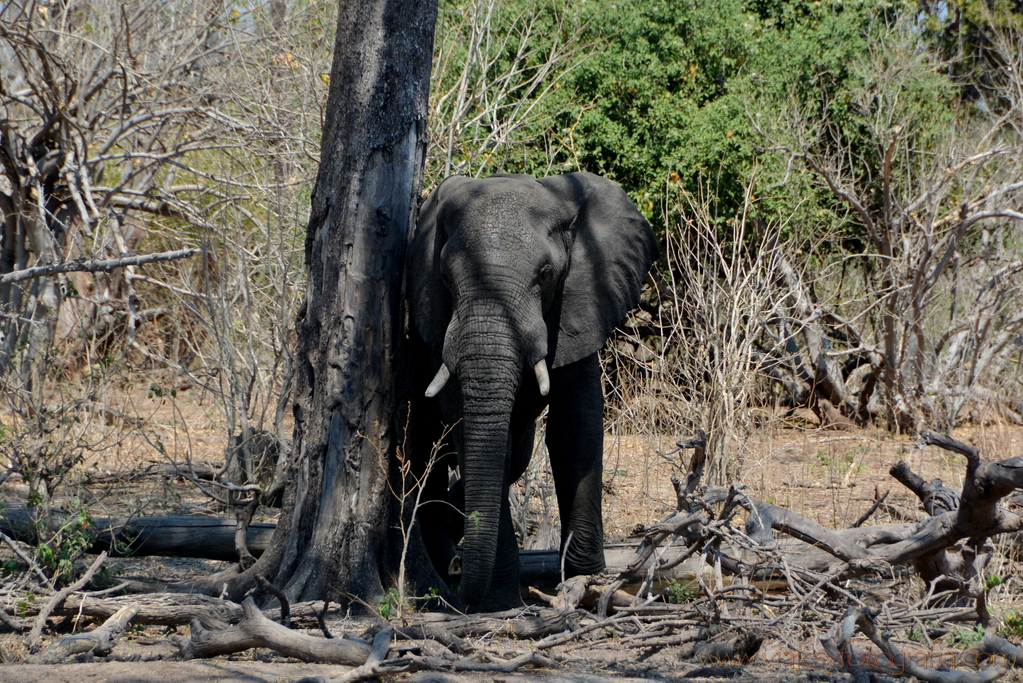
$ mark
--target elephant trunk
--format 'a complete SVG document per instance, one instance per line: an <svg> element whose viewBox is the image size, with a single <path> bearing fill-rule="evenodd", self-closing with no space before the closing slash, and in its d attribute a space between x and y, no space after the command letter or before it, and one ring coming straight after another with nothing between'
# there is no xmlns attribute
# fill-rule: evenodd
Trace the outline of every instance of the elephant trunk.
<svg viewBox="0 0 1023 683"><path fill-rule="evenodd" d="M458 372L463 394L463 455L462 460L465 500L465 524L460 596L467 605L480 605L488 595L495 570L495 558L498 551L502 510L506 505L510 457L510 418L523 366L522 359L512 352L500 353L491 337L487 340L481 339L478 349L486 352L470 354L459 363ZM499 567L498 574L507 568Z"/></svg>

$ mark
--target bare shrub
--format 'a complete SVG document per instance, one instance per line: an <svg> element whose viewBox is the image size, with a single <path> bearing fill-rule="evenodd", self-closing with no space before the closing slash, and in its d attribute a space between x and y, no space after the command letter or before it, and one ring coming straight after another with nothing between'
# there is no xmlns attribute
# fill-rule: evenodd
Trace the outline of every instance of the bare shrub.
<svg viewBox="0 0 1023 683"><path fill-rule="evenodd" d="M544 439L544 423L541 419L537 433L537 437L532 458L524 474L510 489L510 499L512 520L522 548L529 549L540 549L557 548L560 544L560 519L555 492L553 476Z"/></svg>
<svg viewBox="0 0 1023 683"><path fill-rule="evenodd" d="M17 3L4 6L0 34L5 76L0 81L0 211L5 229L0 277L45 264L119 258L140 252L196 247L201 256L171 264L107 268L91 274L52 275L1 284L0 371L11 430L44 435L30 416L48 410L80 418L94 405L98 414L122 412L127 424L138 427L148 414L118 400L138 387L160 400L176 402L182 390L215 397L228 433L226 483L251 484L258 464L245 461L257 432L270 428L285 442L285 415L290 389L292 330L304 275L300 265L309 176L315 167L333 32L330 8L314 2L289 11L282 3L243 9L182 0L155 3ZM144 433L156 456L187 466L193 455L186 422L175 407L175 426L185 437L165 442ZM25 474L27 463L11 459L9 465ZM229 502L226 490L205 489ZM66 461L71 467L83 462L81 453ZM91 379L99 373L105 377L100 387Z"/></svg>
<svg viewBox="0 0 1023 683"><path fill-rule="evenodd" d="M588 55L580 40L582 26L572 24L565 9L539 2L529 3L513 13L496 0L470 0L461 12L449 8L438 16L437 45L433 71L430 119L432 147L427 164L424 191L452 173L477 177L494 173L526 169L542 176L552 173L553 160L562 155L572 159L570 132L553 130L558 115L575 109L575 104L558 97L558 89L567 74Z"/></svg>
<svg viewBox="0 0 1023 683"><path fill-rule="evenodd" d="M873 400L872 392L879 391L881 408L890 427L910 431L928 423L948 430L962 418L965 405L1014 405L1017 394L1019 336L1023 328L1019 296L1019 268L1013 228L1023 217L1023 159L1019 155L1023 103L1020 99L1019 51L1009 36L1002 36L991 48L1004 69L1002 96L1007 105L999 109L962 107L954 117L934 105L937 98L954 96L954 85L942 76L943 66L919 46L912 26L896 26L878 36L862 63L855 65L862 83L853 106L854 122L867 132L866 148L849 143L836 122L812 119L796 102L776 103L781 114L772 121L758 112L751 116L773 148L805 166L817 184L845 210L845 228L863 239L863 258L854 262L867 292L836 326L846 330L828 357L858 353L871 358L875 380L856 389L861 395L842 408L848 418Z"/></svg>
<svg viewBox="0 0 1023 683"><path fill-rule="evenodd" d="M709 200L681 192L669 185L664 259L656 287L645 294L641 312L625 324L630 333L618 337L605 367L611 388L612 430L628 433L649 433L653 430L685 437L702 430L711 436L707 448L707 482L717 485L734 480L741 468L746 442L757 424L768 385L762 368L764 323L779 317L785 294L773 285L779 254L777 229L755 223L745 215L722 226L714 217Z"/></svg>

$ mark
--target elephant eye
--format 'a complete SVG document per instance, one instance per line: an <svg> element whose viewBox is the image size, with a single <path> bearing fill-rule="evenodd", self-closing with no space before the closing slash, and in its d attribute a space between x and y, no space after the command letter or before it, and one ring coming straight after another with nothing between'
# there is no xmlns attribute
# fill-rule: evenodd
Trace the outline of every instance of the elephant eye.
<svg viewBox="0 0 1023 683"><path fill-rule="evenodd" d="M555 274L554 268L550 263L546 263L541 269L538 276L538 283L542 285L546 285L552 281Z"/></svg>

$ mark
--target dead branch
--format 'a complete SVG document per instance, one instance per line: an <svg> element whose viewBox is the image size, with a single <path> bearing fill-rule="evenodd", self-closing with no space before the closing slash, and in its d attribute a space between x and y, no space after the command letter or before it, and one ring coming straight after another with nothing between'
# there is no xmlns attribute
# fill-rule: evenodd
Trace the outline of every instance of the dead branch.
<svg viewBox="0 0 1023 683"><path fill-rule="evenodd" d="M20 559L26 563L29 567L45 585L49 585L49 579L39 566L35 563L33 559L29 556L18 546L14 540L6 534L0 531L0 538Z"/></svg>
<svg viewBox="0 0 1023 683"><path fill-rule="evenodd" d="M0 622L12 631L19 632L23 631L26 627L23 622L9 615L4 609L0 608Z"/></svg>
<svg viewBox="0 0 1023 683"><path fill-rule="evenodd" d="M222 469L203 463L187 463L180 465L155 462L142 468L119 472L85 472L83 478L83 483L92 484L123 482L131 482L145 476L188 477L209 481L221 476ZM107 417L124 421L139 420L100 405L90 405L87 410L100 412Z"/></svg>
<svg viewBox="0 0 1023 683"><path fill-rule="evenodd" d="M63 637L51 643L42 656L42 663L49 664L59 663L74 655L90 652L100 656L106 656L113 650L129 623L139 611L138 605L132 604L120 609L98 628L92 631Z"/></svg>
<svg viewBox="0 0 1023 683"><path fill-rule="evenodd" d="M394 636L394 629L388 628L380 631L374 637L371 650L367 659L364 663L345 675L331 680L340 683L348 683L391 673L395 673L408 669L402 664L388 664L383 661L387 654Z"/></svg>
<svg viewBox="0 0 1023 683"><path fill-rule="evenodd" d="M622 622L636 618L633 614L627 613L597 620L587 624L577 627L566 633L558 633L549 635L535 644L535 649L540 650L547 649L570 642L583 635L599 628L612 627Z"/></svg>
<svg viewBox="0 0 1023 683"><path fill-rule="evenodd" d="M558 664L533 650L511 659L486 662L482 662L472 658L463 658L452 661L438 657L420 656L409 656L381 661L373 667L360 667L342 676L328 679L330 683L348 683L373 677L411 671L440 671L496 673L511 673L525 666L541 666L549 668L558 668Z"/></svg>
<svg viewBox="0 0 1023 683"><path fill-rule="evenodd" d="M987 634L981 642L979 642L963 651L960 660L965 666L979 666L991 660L999 661L1002 663L1017 668L1023 667L1023 649L1013 644L1001 636L994 634Z"/></svg>
<svg viewBox="0 0 1023 683"><path fill-rule="evenodd" d="M916 448L920 449L931 444L947 450L961 454L971 462L979 460L980 454L976 447L961 442L948 436L939 434L925 429L920 432Z"/></svg>
<svg viewBox="0 0 1023 683"><path fill-rule="evenodd" d="M186 248L178 250L111 259L91 260L79 259L13 271L0 276L0 286L30 279L49 276L60 273L79 272L105 272L120 268L175 260L190 257L200 253L199 249Z"/></svg>
<svg viewBox="0 0 1023 683"><path fill-rule="evenodd" d="M574 621L577 616L576 612L567 613L550 609L526 608L493 613L466 616L425 613L417 616L410 624L416 626L420 625L441 628L461 638L484 636L488 634L503 634L522 639L538 639L552 634L563 633Z"/></svg>
<svg viewBox="0 0 1023 683"><path fill-rule="evenodd" d="M424 624L408 624L410 625L394 626L395 634L402 639L413 640L432 640L437 642L457 654L467 654L473 651L472 647L463 639L446 629Z"/></svg>
<svg viewBox="0 0 1023 683"><path fill-rule="evenodd" d="M52 597L38 615L26 640L26 644L31 653L37 652L39 648L39 639L48 618L55 608L59 605L70 595L86 585L107 558L106 552L102 552L79 580L61 590Z"/></svg>
<svg viewBox="0 0 1023 683"><path fill-rule="evenodd" d="M864 523L882 506L889 495L890 491L885 491L885 493L878 498L867 511L864 512L851 526L851 528L855 528L859 527Z"/></svg>
<svg viewBox="0 0 1023 683"><path fill-rule="evenodd" d="M290 604L285 594L277 588L260 574L256 573L254 577L259 588L273 595L279 601L280 607L280 622L282 626L290 627Z"/></svg>
<svg viewBox="0 0 1023 683"><path fill-rule="evenodd" d="M647 533L637 549L633 558L613 582L606 587L598 603L598 615L603 618L608 612L608 606L614 594L635 577L638 572L646 566L657 547L671 535L680 533L694 524L704 525L710 521L704 513L690 514L686 512L680 511L657 525ZM696 545L692 544L690 554L695 551Z"/></svg>
<svg viewBox="0 0 1023 683"><path fill-rule="evenodd" d="M707 435L703 430L699 430L696 435L686 440L677 441L678 448L682 450L693 449L687 473L684 482L675 483L674 475L672 481L675 486L679 504L678 510L690 511L688 507L684 507L685 496L689 496L694 494L702 478L706 463L706 457Z"/></svg>
<svg viewBox="0 0 1023 683"><path fill-rule="evenodd" d="M207 658L239 652L256 647L265 647L302 661L353 665L358 666L365 663L371 652L370 645L361 641L345 638L328 639L311 636L293 631L270 620L260 612L251 597L242 602L243 619L236 625L220 630L206 630L197 618L191 625L191 636L179 643L182 655L188 658Z"/></svg>
<svg viewBox="0 0 1023 683"><path fill-rule="evenodd" d="M836 624L831 633L821 636L821 641L832 660L854 675L854 679L865 671L895 676L908 675L930 683L987 683L995 680L1005 673L1006 669L999 665L993 665L977 673L954 670L950 671L925 667L917 664L917 657L901 653L888 636L876 628L870 615L862 608L855 607L848 609L840 623ZM883 659L876 653L858 651L849 643L858 629L882 651Z"/></svg>
<svg viewBox="0 0 1023 683"><path fill-rule="evenodd" d="M554 609L565 612L574 610L580 607L592 608L596 606L608 585L610 577L604 573L600 575L579 575L570 578L560 584L557 588L556 595L550 596L533 587L529 589L532 596L544 602ZM615 609L632 605L635 597L626 592L619 590L612 595L611 604Z"/></svg>
<svg viewBox="0 0 1023 683"><path fill-rule="evenodd" d="M819 548L840 559L847 561L871 558L871 554L868 550L847 540L842 536L803 516L772 504L756 501L749 519L753 521L753 527L747 521L747 533L752 537L759 528L769 528L781 531L793 537Z"/></svg>

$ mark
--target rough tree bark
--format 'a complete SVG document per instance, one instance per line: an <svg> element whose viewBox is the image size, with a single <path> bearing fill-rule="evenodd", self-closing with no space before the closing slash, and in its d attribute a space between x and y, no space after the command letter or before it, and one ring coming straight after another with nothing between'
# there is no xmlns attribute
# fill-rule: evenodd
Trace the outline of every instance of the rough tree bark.
<svg viewBox="0 0 1023 683"><path fill-rule="evenodd" d="M426 120L436 0L375 0L340 4L321 155L306 239L308 289L297 327L294 447L289 462L289 481L275 540L254 567L230 583L231 594L247 589L254 571L266 575L294 601L325 597L328 592L368 600L379 595L387 581L385 542L389 523L388 465L393 451L396 401L394 359L403 331L401 284L405 249L419 191L426 143Z"/></svg>

